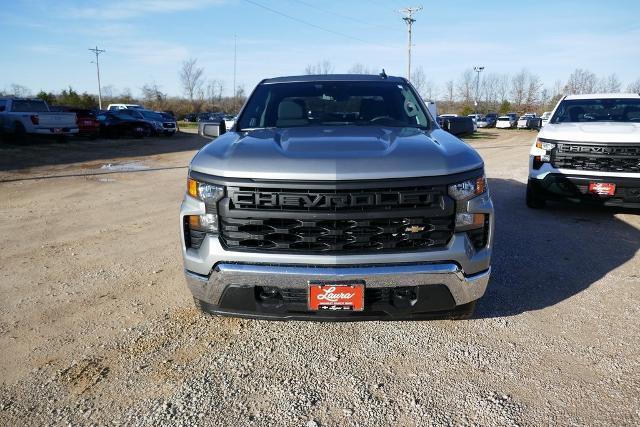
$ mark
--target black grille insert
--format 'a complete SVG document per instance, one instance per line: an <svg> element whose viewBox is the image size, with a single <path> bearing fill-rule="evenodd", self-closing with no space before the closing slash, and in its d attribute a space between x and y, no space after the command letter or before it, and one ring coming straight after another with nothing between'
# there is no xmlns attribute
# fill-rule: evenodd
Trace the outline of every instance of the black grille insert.
<svg viewBox="0 0 640 427"><path fill-rule="evenodd" d="M346 254L420 250L440 248L448 244L454 233L454 201L446 195L446 185L405 186L385 186L369 188L300 188L299 184L294 188L265 186L228 186L226 197L219 202L218 211L220 218L220 240L228 250L316 254Z"/></svg>

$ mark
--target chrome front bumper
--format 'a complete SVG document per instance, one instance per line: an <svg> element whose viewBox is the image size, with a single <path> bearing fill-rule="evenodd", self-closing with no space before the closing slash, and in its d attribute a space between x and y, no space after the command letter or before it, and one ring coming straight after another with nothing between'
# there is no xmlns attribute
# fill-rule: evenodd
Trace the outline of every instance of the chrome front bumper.
<svg viewBox="0 0 640 427"><path fill-rule="evenodd" d="M374 288L431 285L446 285L457 306L468 303L483 297L489 280L495 218L492 203L489 194L468 201L467 212L491 214L487 247L476 251L465 232L455 233L448 245L441 250L352 255L311 255L232 251L224 249L217 236L207 235L199 249L186 248L183 237L182 244L184 265L187 283L195 298L213 306L218 306L221 296L228 285L267 286L282 288L307 288L310 281L329 281L364 280L366 287ZM205 212L204 203L186 195L181 209L180 220L182 225L184 215L198 215Z"/></svg>
<svg viewBox="0 0 640 427"><path fill-rule="evenodd" d="M456 264L450 263L424 264L334 267L281 266L219 263L208 276L185 271L187 283L194 297L209 304L217 305L224 289L229 285L255 285L282 288L306 289L312 281L335 281L364 280L366 287L373 288L408 286L439 285L444 284L450 291L457 305L465 304L478 299L484 294L490 277L490 268L482 272L466 276Z"/></svg>

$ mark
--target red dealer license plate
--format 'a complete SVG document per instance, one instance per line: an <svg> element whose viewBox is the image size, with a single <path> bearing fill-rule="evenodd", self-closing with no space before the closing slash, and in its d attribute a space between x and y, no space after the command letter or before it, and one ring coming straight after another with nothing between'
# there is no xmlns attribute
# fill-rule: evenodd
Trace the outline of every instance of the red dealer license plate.
<svg viewBox="0 0 640 427"><path fill-rule="evenodd" d="M611 183L590 182L589 187L589 192L593 194L604 196L611 196L615 195L616 185L617 184Z"/></svg>
<svg viewBox="0 0 640 427"><path fill-rule="evenodd" d="M309 300L308 305L310 310L317 311L362 311L364 308L364 284L360 283L352 284L341 284L337 283L333 284L318 284L310 283L309 288Z"/></svg>

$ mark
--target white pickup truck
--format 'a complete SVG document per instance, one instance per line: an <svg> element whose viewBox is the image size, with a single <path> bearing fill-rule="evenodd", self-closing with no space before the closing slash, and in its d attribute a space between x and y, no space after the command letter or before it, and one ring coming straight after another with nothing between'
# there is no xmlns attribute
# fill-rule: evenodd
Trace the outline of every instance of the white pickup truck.
<svg viewBox="0 0 640 427"><path fill-rule="evenodd" d="M7 136L16 141L20 142L25 140L28 135L48 135L62 137L77 134L79 130L75 113L61 112L51 112L46 102L40 99L32 98L0 97L0 135Z"/></svg>
<svg viewBox="0 0 640 427"><path fill-rule="evenodd" d="M557 200L640 209L640 94L586 94L567 96L560 100L547 124L542 128L530 151L529 174L526 196L527 205L531 208L543 208L548 200Z"/></svg>

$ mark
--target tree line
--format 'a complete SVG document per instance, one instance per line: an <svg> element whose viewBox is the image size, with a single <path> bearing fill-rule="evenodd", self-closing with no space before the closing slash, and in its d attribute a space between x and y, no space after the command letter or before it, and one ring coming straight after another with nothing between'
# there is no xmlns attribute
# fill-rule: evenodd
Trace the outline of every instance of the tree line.
<svg viewBox="0 0 640 427"><path fill-rule="evenodd" d="M476 110L483 113L497 112L502 114L513 111L520 113L531 112L542 112L552 110L562 96L572 94L629 92L640 93L640 77L625 86L615 74L599 77L589 70L577 69L573 71L565 82L557 81L550 87L544 85L538 75L524 69L513 75L500 73L481 73L479 81L477 75L471 68L464 70L458 79L450 79L440 86L427 76L422 66L413 70L411 76L412 83L423 99L437 102L439 112L446 113L470 114ZM305 74L326 74L333 73L335 69L329 60L324 60L314 64L306 65ZM363 74L378 74L382 70L357 63L348 68L348 73Z"/></svg>
<svg viewBox="0 0 640 427"><path fill-rule="evenodd" d="M501 73L481 73L479 82L473 69L464 70L457 79L451 79L439 85L429 78L422 66L412 71L411 82L424 99L436 101L440 112L449 113L468 114L475 111L504 113L514 111L520 113L550 111L563 95L602 92L621 92L640 93L640 77L624 86L616 74L598 76L589 70L575 69L564 82L559 80L551 86L544 85L538 75L524 69L513 75ZM197 58L189 58L183 62L178 74L183 96L170 96L155 82L142 85L138 96L134 96L129 88L117 93L113 86L102 86L103 108L110 103L142 103L145 107L159 111L173 111L178 117L203 111L236 114L246 99L245 91L242 85L237 86L232 96L223 95L225 87L224 81L216 79L207 79L204 68L199 66ZM56 93L43 91L38 92L36 96L47 101L51 105L63 105L81 108L98 108L97 95L84 92L80 93L69 87ZM330 74L335 72L335 66L327 59L307 65L303 71L307 74ZM13 84L1 91L0 95L34 96L30 89L18 84ZM378 74L381 69L354 63L346 72L357 74Z"/></svg>
<svg viewBox="0 0 640 427"><path fill-rule="evenodd" d="M156 82L144 84L140 89L139 95L134 96L129 88L125 88L117 94L114 87L110 85L101 87L103 108L112 103L143 104L146 108L158 111L172 111L179 119L190 113L209 112L223 112L236 115L246 98L244 87L241 85L237 86L233 96L223 95L225 87L223 80L207 79L204 68L198 66L196 57L183 61L178 74L183 96L169 96ZM98 95L85 92L80 93L70 86L58 92L40 90L35 96L46 101L50 105L68 106L77 108L98 109ZM29 97L35 95L30 89L22 85L14 84L0 91L0 96L6 95L21 97Z"/></svg>

